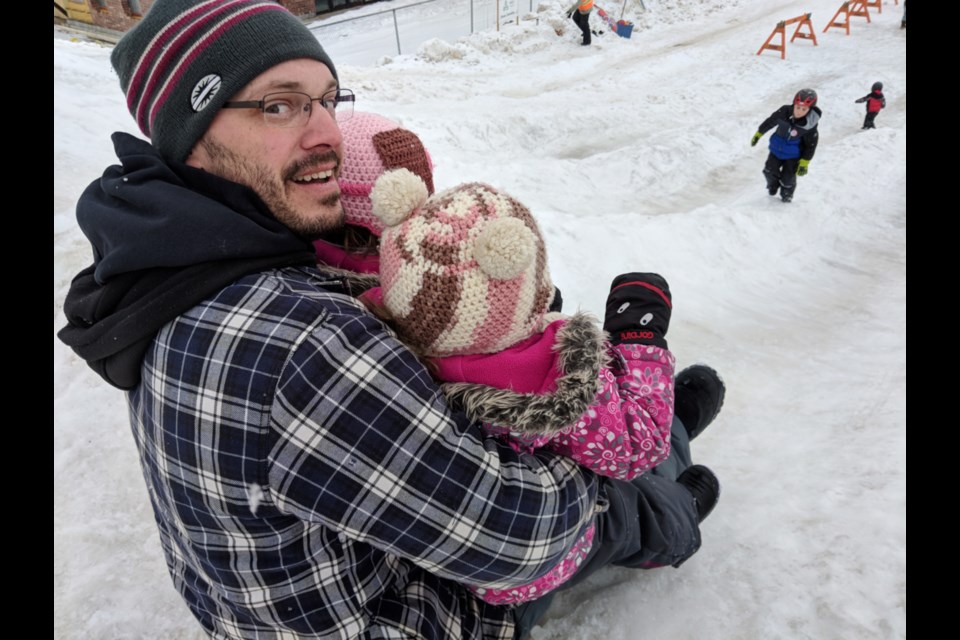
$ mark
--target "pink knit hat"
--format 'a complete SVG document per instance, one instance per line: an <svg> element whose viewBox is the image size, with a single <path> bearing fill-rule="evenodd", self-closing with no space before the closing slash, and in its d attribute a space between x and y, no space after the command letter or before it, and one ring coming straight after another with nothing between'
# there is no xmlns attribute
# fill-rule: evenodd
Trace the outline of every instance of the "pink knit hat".
<svg viewBox="0 0 960 640"><path fill-rule="evenodd" d="M375 180L387 170L402 168L409 169L423 180L431 194L434 190L431 159L419 138L413 133L401 127L398 123L379 115L365 112L355 112L351 118L340 125L345 156L341 173L338 180L345 217L345 223L366 228L379 237L383 226L372 213L369 196Z"/></svg>
<svg viewBox="0 0 960 640"><path fill-rule="evenodd" d="M378 179L370 196L375 214L385 226L381 237L380 272L383 304L387 307L402 338L430 357L498 352L540 331L555 292L547 268L544 238L529 210L515 199L485 184L468 183L429 197L426 183L409 171L403 169L387 172Z"/></svg>

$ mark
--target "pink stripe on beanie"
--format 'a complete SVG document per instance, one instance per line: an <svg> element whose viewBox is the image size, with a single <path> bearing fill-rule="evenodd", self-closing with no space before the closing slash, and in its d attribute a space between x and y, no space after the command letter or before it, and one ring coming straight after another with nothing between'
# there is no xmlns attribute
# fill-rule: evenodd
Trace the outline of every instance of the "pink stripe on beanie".
<svg viewBox="0 0 960 640"><path fill-rule="evenodd" d="M342 123L340 127L343 138L344 158L341 173L338 179L346 223L366 228L379 237L383 228L381 221L372 213L369 194L376 180L385 172L392 169L406 168L421 178L431 195L434 191L431 159L418 136L388 118L373 113L355 112L350 119Z"/></svg>

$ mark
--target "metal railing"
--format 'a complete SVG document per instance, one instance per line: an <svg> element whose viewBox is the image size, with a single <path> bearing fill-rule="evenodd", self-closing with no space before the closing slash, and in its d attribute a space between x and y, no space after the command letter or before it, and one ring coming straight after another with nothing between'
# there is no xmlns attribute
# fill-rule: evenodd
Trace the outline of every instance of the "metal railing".
<svg viewBox="0 0 960 640"><path fill-rule="evenodd" d="M391 23L396 55L403 54L404 48L401 33L402 27L410 33L420 30L420 38L408 38L408 44L415 40L411 47L415 49L422 41L431 37L447 37L454 38L478 32L491 30L519 20L521 8L525 4L527 12L534 12L534 0L465 0L455 3L450 0L441 0L425 0L398 7L349 17L311 22L307 27L317 35L326 48L337 48L329 43L337 36L362 34L366 31L380 33L380 45L387 25L383 23L386 15ZM469 28L458 21L469 4ZM428 27L422 29L422 22L428 22L440 27L431 32ZM425 19L419 23L413 16L418 14ZM426 5L434 5L435 11L429 12ZM364 22L369 29L362 29Z"/></svg>

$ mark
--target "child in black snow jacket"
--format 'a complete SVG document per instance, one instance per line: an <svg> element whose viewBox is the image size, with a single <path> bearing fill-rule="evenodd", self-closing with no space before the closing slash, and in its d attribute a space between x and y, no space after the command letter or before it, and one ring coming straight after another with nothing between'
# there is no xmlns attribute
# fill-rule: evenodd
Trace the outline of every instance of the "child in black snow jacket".
<svg viewBox="0 0 960 640"><path fill-rule="evenodd" d="M813 89L801 89L794 97L793 104L782 106L761 123L751 142L751 146L755 146L765 132L775 128L769 142L769 154L763 170L769 194L774 197L779 190L782 202L791 202L796 186L796 178L807 175L809 164L813 157L818 143L818 125L822 112L816 105L817 95Z"/></svg>
<svg viewBox="0 0 960 640"><path fill-rule="evenodd" d="M882 92L883 86L882 82L875 82L872 86L870 93L863 97L856 100L855 103L866 103L866 115L862 129L871 129L875 128L874 120L881 109L886 107L885 98Z"/></svg>

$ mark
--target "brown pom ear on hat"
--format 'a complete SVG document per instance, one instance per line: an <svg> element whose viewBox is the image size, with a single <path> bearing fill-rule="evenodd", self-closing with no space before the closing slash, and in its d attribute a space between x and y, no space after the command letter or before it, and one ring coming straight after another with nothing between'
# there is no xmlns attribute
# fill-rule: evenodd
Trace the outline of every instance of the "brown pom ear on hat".
<svg viewBox="0 0 960 640"><path fill-rule="evenodd" d="M373 213L388 227L396 226L402 222L417 208L423 205L428 197L427 186L421 178L407 169L403 168L386 172L377 179L370 193Z"/></svg>
<svg viewBox="0 0 960 640"><path fill-rule="evenodd" d="M508 280L516 277L525 271L534 261L536 253L536 240L535 235L522 220L515 218L501 218L487 222L476 239L473 248L473 254L478 266L487 276L499 280Z"/></svg>

